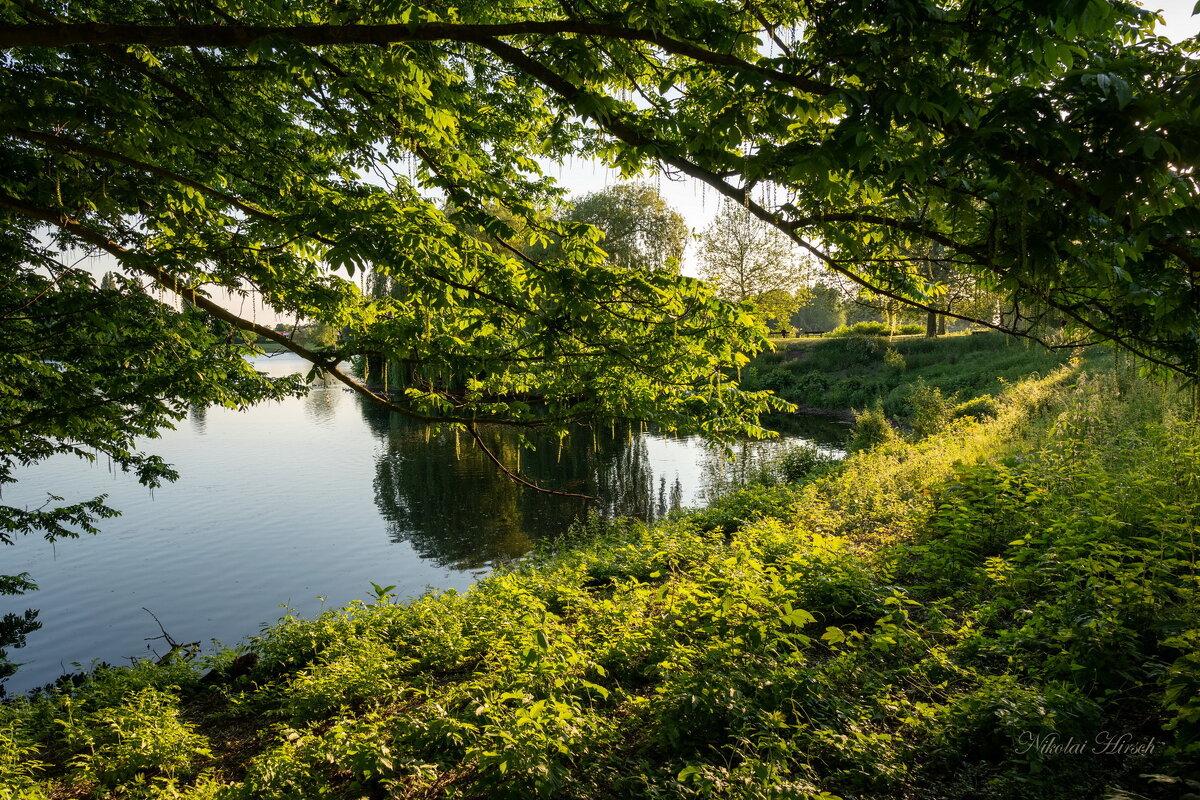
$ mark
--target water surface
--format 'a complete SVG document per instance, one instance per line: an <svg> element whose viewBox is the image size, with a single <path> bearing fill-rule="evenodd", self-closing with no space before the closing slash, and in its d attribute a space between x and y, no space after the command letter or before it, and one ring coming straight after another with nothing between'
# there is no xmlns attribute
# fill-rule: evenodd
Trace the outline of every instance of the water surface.
<svg viewBox="0 0 1200 800"><path fill-rule="evenodd" d="M199 409L148 447L178 469L181 480L152 491L107 466L59 456L23 471L18 482L5 488L5 504L39 506L50 491L73 503L104 493L123 516L99 522L101 533L50 544L30 535L0 550L0 574L29 572L40 590L3 600L3 612L37 608L43 628L28 635L28 646L9 650L9 658L25 664L7 683L8 692L21 692L101 659L114 665L165 651L157 624L143 608L153 612L176 641L235 644L290 608L303 616L370 596L371 582L395 586L398 596L414 596L431 587L463 590L497 564L522 557L538 539L556 536L589 507L584 502L536 493L507 480L465 437L437 433L367 404L338 385L314 387L307 396L236 411L221 408ZM521 471L541 483L601 497L601 512L652 519L675 507L698 506L781 448L805 439L835 450L845 438L845 428L827 420L807 420L801 433L787 433L777 440L738 444L734 463L698 437L675 438L640 429L583 431L565 441L519 452ZM518 460L515 439L502 429L483 430L490 448L511 464ZM254 361L265 373L283 376L308 366L289 354Z"/></svg>

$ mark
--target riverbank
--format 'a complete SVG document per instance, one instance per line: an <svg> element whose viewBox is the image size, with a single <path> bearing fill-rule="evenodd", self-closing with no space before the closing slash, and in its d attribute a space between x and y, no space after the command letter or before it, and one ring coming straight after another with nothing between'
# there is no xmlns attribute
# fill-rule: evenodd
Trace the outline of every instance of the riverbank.
<svg viewBox="0 0 1200 800"><path fill-rule="evenodd" d="M864 410L878 403L889 418L908 424L916 411L911 400L915 387L927 386L955 405L1003 391L1005 386L1035 375L1046 375L1079 357L1088 365L1096 364L1112 351L1097 348L1052 350L994 331L978 331L927 338L922 335L819 337L778 340L774 350L760 354L742 370L742 384L750 390L769 389L800 408L803 413L851 416L849 409Z"/></svg>
<svg viewBox="0 0 1200 800"><path fill-rule="evenodd" d="M438 592L401 605L385 595L306 620L287 616L245 645L253 660L229 651L201 665L179 661L98 672L67 693L13 702L0 710L0 782L32 797L600 797L1102 797L1110 788L1145 797L1176 797L1197 751L1200 621L1195 604L1200 436L1166 387L1069 369L1012 386L998 400L995 418L962 418L921 441L895 441L787 483L748 485L705 510L654 523L594 524L536 560L486 578L466 593Z"/></svg>
<svg viewBox="0 0 1200 800"><path fill-rule="evenodd" d="M0 683L0 693L21 694L98 661L118 664L162 650L158 627L146 607L181 641L237 643L279 615L281 602L303 617L368 596L371 581L394 585L397 598L416 597L431 587L464 590L494 565L523 559L538 542L558 535L593 504L531 492L505 477L471 440L393 416L341 388L317 383L306 395L246 409L197 408L149 446L182 476L150 494L135 478L64 455L18 473L18 482L4 485L4 504L34 507L45 502L45 486L66 487L64 502L73 503L104 494L122 516L102 521L100 533L51 544L36 536L24 536L5 551L5 572L28 572L40 589L9 601L7 611L36 610L39 628L18 647L0 647L21 668ZM845 442L845 426L792 416L780 439L737 443L738 463L727 463L720 449L694 437L675 437L632 426L586 430L561 442L531 435L519 449L516 432L486 425L478 429L491 450L520 465L525 476L550 487L599 496L604 515L654 519L679 506L698 506L778 450L803 440L833 448ZM291 353L253 359L254 367L277 377L306 372L310 365Z"/></svg>

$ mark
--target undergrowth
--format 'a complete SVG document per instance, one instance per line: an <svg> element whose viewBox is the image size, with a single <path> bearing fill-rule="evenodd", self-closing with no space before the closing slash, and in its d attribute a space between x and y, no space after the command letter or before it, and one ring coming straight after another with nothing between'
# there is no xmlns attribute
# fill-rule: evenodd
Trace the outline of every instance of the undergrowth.
<svg viewBox="0 0 1200 800"><path fill-rule="evenodd" d="M653 524L592 520L551 549L462 593L434 592L407 604L381 597L304 620L288 615L245 644L258 661L246 674L202 681L203 669L234 673L235 651L206 661L102 670L74 688L17 700L0 707L0 785L8 797L309 798L319 797L996 798L1180 797L1200 753L1200 676L1196 538L1200 517L1200 435L1164 387L1138 382L1119 394L1114 379L1065 370L1009 387L985 416L959 415L917 442L893 437L834 466L797 456L782 482L745 487L703 509Z"/></svg>
<svg viewBox="0 0 1200 800"><path fill-rule="evenodd" d="M769 389L789 401L809 408L866 410L878 403L888 417L910 425L917 421L920 400L914 405L914 392L919 387L938 392L954 414L977 416L990 410L979 405L963 406L1003 391L1004 385L1052 372L1067 364L1072 357L1080 355L1092 366L1112 355L1100 347L1077 353L1070 350L1052 351L997 332L978 331L934 338L858 335L797 341L777 350L758 355L741 373L742 384L748 389Z"/></svg>

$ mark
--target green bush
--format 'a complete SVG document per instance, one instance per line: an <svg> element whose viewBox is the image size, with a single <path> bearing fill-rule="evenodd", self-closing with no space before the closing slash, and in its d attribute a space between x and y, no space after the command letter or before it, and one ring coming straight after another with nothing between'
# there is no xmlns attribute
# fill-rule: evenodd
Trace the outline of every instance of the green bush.
<svg viewBox="0 0 1200 800"><path fill-rule="evenodd" d="M994 396L985 395L956 405L953 410L954 419L969 418L979 421L995 418L1000 412L1000 403Z"/></svg>
<svg viewBox="0 0 1200 800"><path fill-rule="evenodd" d="M171 775L190 767L196 759L212 756L207 741L194 731L194 726L182 720L177 697L156 688L144 688L122 698L120 703L77 715L70 699L64 701L65 719L56 720L62 727L62 740L75 754L71 761L75 776L109 786L131 779L137 773Z"/></svg>
<svg viewBox="0 0 1200 800"><path fill-rule="evenodd" d="M754 384L757 388L771 391L782 396L791 396L794 390L796 381L794 373L782 368L777 367L768 369L760 374Z"/></svg>
<svg viewBox="0 0 1200 800"><path fill-rule="evenodd" d="M805 443L787 449L777 457L775 467L784 481L795 483L802 481L836 461L828 455L813 445Z"/></svg>
<svg viewBox="0 0 1200 800"><path fill-rule="evenodd" d="M855 412L848 449L851 452L870 449L894 441L898 438L895 430L880 405L876 405L869 409Z"/></svg>
<svg viewBox="0 0 1200 800"><path fill-rule="evenodd" d="M750 522L766 517L785 517L795 498L793 489L787 485L775 486L752 484L730 494L716 499L705 508L694 513L690 520L704 530L718 530L730 533Z"/></svg>
<svg viewBox="0 0 1200 800"><path fill-rule="evenodd" d="M887 339L870 336L855 336L842 339L837 345L841 352L838 358L841 367L860 365L872 365L881 362L884 355L888 350Z"/></svg>
<svg viewBox="0 0 1200 800"><path fill-rule="evenodd" d="M907 323L897 326L894 331L889 325L880 321L863 321L840 326L824 335L829 337L870 336L912 335L923 333L925 329L921 324Z"/></svg>
<svg viewBox="0 0 1200 800"><path fill-rule="evenodd" d="M1180 654L1171 663L1166 673L1164 698L1166 709L1171 716L1165 728L1176 735L1176 745L1185 756L1193 758L1200 756L1200 625L1168 639L1162 644Z"/></svg>
<svg viewBox="0 0 1200 800"><path fill-rule="evenodd" d="M40 759L45 756L29 728L29 721L13 714L0 714L0 797L12 797L27 800L41 800L47 796L37 787L37 775L50 765Z"/></svg>
<svg viewBox="0 0 1200 800"><path fill-rule="evenodd" d="M831 337L866 336L888 336L893 332L885 322L869 321L863 321L841 326L824 335Z"/></svg>
<svg viewBox="0 0 1200 800"><path fill-rule="evenodd" d="M956 397L944 395L939 388L930 386L922 378L909 389L907 400L908 418L916 438L923 438L943 430L953 418L956 405Z"/></svg>

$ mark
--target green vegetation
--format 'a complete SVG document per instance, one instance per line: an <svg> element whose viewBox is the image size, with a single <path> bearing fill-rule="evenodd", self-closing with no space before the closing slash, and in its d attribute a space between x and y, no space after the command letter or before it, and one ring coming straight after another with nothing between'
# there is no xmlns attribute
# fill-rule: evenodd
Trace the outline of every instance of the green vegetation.
<svg viewBox="0 0 1200 800"><path fill-rule="evenodd" d="M749 303L757 318L773 330L790 329L790 317L807 299L801 283L804 274L811 266L785 234L755 216L740 204L725 201L719 212L699 237L700 276L713 285L719 296L732 302Z"/></svg>
<svg viewBox="0 0 1200 800"><path fill-rule="evenodd" d="M1046 375L1078 355L1092 364L1102 357L1099 350L1049 350L994 331L979 331L928 339L922 336L877 337L873 336L842 336L782 341L775 351L761 354L742 370L742 383L746 388L767 389L800 406L838 411L849 409L864 410L878 403L887 417L912 425L917 415L934 413L930 400L953 405L945 412L951 416L989 416L987 398L1002 390L1003 386L1034 374Z"/></svg>
<svg viewBox="0 0 1200 800"><path fill-rule="evenodd" d="M825 335L836 337L853 336L887 336L895 334L904 335L911 335L923 333L925 329L921 326L913 323L902 324L893 331L885 322L863 321L847 325L842 325L830 331Z"/></svg>
<svg viewBox="0 0 1200 800"><path fill-rule="evenodd" d="M17 796L228 797L808 797L1079 798L1153 793L1146 774L1177 788L1200 751L1196 533L1200 515L1200 429L1176 409L1171 388L1066 369L1009 387L995 401L995 417L953 419L942 432L859 451L837 467L796 457L798 481L750 485L705 509L652 525L592 521L550 552L482 581L465 594L441 591L401 605L385 594L308 620L287 616L247 644L259 661L242 675L229 651L207 663L230 677L202 681L200 667L184 662L101 670L74 686L0 708L1 777ZM1102 753L1095 743L1126 734L1140 752ZM1054 739L1088 743L1083 752L1054 752Z"/></svg>
<svg viewBox="0 0 1200 800"><path fill-rule="evenodd" d="M847 447L848 451L853 452L865 450L892 442L898 438L896 430L884 412L881 405L877 402L873 407L853 414L854 423Z"/></svg>
<svg viewBox="0 0 1200 800"><path fill-rule="evenodd" d="M152 486L175 473L141 444L195 403L247 404L302 389L258 376L245 363L244 331L296 353L390 411L473 435L482 421L563 432L572 424L640 421L721 439L759 431L759 415L780 406L763 388L812 406L860 409L853 457L837 468L797 453L777 469L798 483L756 483L706 510L653 526L597 525L559 553L490 578L464 596L442 592L399 606L384 596L310 621L286 618L251 643L259 663L236 678L232 652L215 659L230 677L204 683L191 663L101 671L70 690L0 708L0 777L7 793L217 797L410 796L1045 796L1152 793L1138 775L1176 776L1198 745L1195 571L1197 432L1153 386L1058 369L1067 356L1028 350L998 335L920 339L835 337L746 361L767 344L762 323L704 283L614 260L594 228L561 215L566 192L543 173L545 164L593 156L628 178L654 170L691 176L852 282L877 292L890 323L909 302L936 334L946 313L1061 343L1109 340L1194 381L1200 373L1195 277L1200 267L1200 196L1194 176L1200 133L1197 44L1155 38L1153 13L1117 0L749 4L589 2L184 3L86 0L0 6L0 269L0 484L51 454L105 455ZM27 532L70 537L113 513L102 497L66 506L54 495L36 511L0 505L0 543ZM1022 738L1160 734L1173 744L1143 757L1045 753ZM383 398L345 370L369 362L404 364L420 379ZM256 323L257 302L320 333L305 340ZM855 319L814 291L810 329ZM97 284L79 255L112 258L126 276ZM0 621L0 643L19 640L37 620L12 614ZM225 290L251 298L249 316L215 301ZM797 298L754 292L782 318ZM0 594L31 589L29 575L6 575Z"/></svg>
<svg viewBox="0 0 1200 800"><path fill-rule="evenodd" d="M791 3L766 10L710 0L652 5L606 0L579 6L554 2L348 2L323 5L241 0L223 5L61 0L0 6L1 104L0 219L6 268L72 268L71 247L102 249L157 290L186 293L229 325L260 333L253 318L208 304L210 287L259 292L273 309L347 330L337 355L379 354L440 366L452 360L479 379L483 396L405 396L396 405L413 415L446 415L446 405L500 418L522 417L489 401L524 386L555 389L559 364L514 367L513 353L542 365L548 340L569 340L563 360L632 385L624 400L667 394L646 410L662 412L677 384L696 392L711 363L648 382L635 366L688 360L652 334L674 322L731 349L723 364L755 343L751 330L709 306L706 295L677 280L640 281L607 261L592 229L555 216L565 192L546 175L546 164L594 157L625 175L687 175L806 247L813 257L852 281L937 316L949 311L1021 330L1053 316L1082 335L1117 340L1191 375L1196 373L1197 188L1189 173L1197 150L1196 43L1157 38L1154 13L1117 0ZM411 287L405 303L368 303L342 273L373 265ZM504 246L482 246L461 232L472 226L509 245L518 227L517 220L563 255L533 266ZM616 417L625 411L600 381L581 381L578 391ZM284 344L318 362L329 354Z"/></svg>
<svg viewBox="0 0 1200 800"><path fill-rule="evenodd" d="M1200 268L1200 196L1193 173L1200 137L1197 44L1156 38L1154 14L1118 0L782 3L768 9L710 0L681 3L588 2L281 2L165 3L148 0L51 0L0 4L0 426L0 484L54 453L107 457L151 486L174 473L142 445L193 403L247 404L303 388L264 380L245 365L243 333L292 351L370 401L419 421L448 425L478 443L481 421L563 433L572 425L641 422L718 439L761 433L759 418L779 405L729 379L766 344L762 318L669 269L642 269L601 247L599 230L562 214L568 191L546 174L563 161L594 159L623 176L688 176L722 197L743 221L772 229L851 284L873 290L893 323L905 302L924 312L932 332L947 313L1029 335L1112 341L1187 377L1200 375L1195 277ZM0 542L31 531L53 538L92 530L111 510L101 496L66 505L52 493L36 511L0 504ZM760 311L781 327L799 307L790 287L754 291ZM879 393L846 384L841 398L806 386L780 388L842 406ZM815 291L806 325L856 321ZM259 308L314 325L305 338L258 323ZM377 394L371 363L404 365L408 379ZM17 641L37 620L15 615L0 620L0 644ZM29 575L2 575L0 594L18 594L34 586ZM102 256L115 277L101 282L86 265ZM888 367L913 365L898 348ZM387 285L372 294L368 272Z"/></svg>
<svg viewBox="0 0 1200 800"><path fill-rule="evenodd" d="M562 216L565 220L593 225L605 234L601 244L606 253L619 264L649 271L662 269L678 274L689 233L684 218L666 202L654 187L645 183L619 183L603 190L572 199Z"/></svg>

